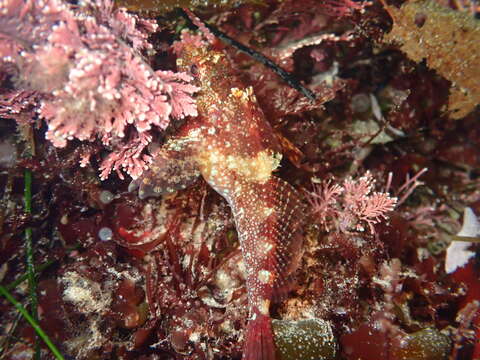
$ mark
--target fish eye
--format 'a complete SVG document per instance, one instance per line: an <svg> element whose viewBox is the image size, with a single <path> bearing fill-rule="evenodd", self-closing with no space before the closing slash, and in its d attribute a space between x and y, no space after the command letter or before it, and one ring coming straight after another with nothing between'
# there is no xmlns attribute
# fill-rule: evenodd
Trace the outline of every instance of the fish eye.
<svg viewBox="0 0 480 360"><path fill-rule="evenodd" d="M192 64L194 65L191 65L190 70L191 74L195 76L198 75L198 66L196 64Z"/></svg>

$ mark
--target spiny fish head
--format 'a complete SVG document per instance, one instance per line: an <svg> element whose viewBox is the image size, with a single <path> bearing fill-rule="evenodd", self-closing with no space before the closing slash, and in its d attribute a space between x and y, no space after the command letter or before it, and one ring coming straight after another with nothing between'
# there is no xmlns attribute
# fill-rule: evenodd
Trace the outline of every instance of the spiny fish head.
<svg viewBox="0 0 480 360"><path fill-rule="evenodd" d="M186 73L192 76L196 85L202 87L210 87L216 83L215 79L216 75L221 77L221 70L230 66L223 52L217 50L203 39L201 35L193 35L187 31L182 33L181 41L175 43L174 47L177 58L177 69Z"/></svg>

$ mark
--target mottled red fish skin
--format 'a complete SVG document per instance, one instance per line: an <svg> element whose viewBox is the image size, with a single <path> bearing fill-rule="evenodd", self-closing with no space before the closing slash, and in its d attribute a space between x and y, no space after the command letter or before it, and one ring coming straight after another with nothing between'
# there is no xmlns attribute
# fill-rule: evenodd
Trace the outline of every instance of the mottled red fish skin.
<svg viewBox="0 0 480 360"><path fill-rule="evenodd" d="M214 50L211 45L198 46L199 40L185 41L177 48L179 70L192 74L200 90L197 97L198 117L189 120L176 137L165 144L158 164L154 163L151 170L142 178L144 189L151 185L157 193L164 192L165 185L154 178L165 173L165 164L170 152L176 152L175 156L188 164L196 164L196 169L211 186L227 200L232 210L240 242L247 275L246 285L248 294L250 318L245 337L244 360L277 360L269 313L270 304L297 262L301 244L301 223L303 206L295 189L287 183L272 174L278 167L281 159L280 144L257 102L251 87L245 87L227 57L222 51ZM183 175L177 184L173 180L170 189L177 189L186 185L184 179L190 179L190 175Z"/></svg>

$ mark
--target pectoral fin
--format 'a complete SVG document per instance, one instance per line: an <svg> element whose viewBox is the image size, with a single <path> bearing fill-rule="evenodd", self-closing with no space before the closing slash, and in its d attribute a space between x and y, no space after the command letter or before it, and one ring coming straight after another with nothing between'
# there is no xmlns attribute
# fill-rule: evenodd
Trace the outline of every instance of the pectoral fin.
<svg viewBox="0 0 480 360"><path fill-rule="evenodd" d="M200 174L195 160L188 152L171 150L160 149L155 156L154 160L149 169L139 178L133 181L129 186L129 192L138 189L139 198L143 199L152 196L157 197L163 194L171 193L185 188L192 184Z"/></svg>

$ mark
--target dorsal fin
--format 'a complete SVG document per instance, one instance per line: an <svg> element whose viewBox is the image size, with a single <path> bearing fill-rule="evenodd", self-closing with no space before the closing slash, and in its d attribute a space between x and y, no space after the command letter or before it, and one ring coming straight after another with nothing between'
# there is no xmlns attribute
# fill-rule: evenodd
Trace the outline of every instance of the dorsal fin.
<svg viewBox="0 0 480 360"><path fill-rule="evenodd" d="M274 292L274 300L282 296L288 281L291 280L291 276L298 267L303 253L303 225L305 218L305 207L301 200L299 193L295 188L283 180L273 176L270 181L273 185L275 206L277 221L277 225L272 224L272 232L277 239L276 268L278 274L273 288Z"/></svg>
<svg viewBox="0 0 480 360"><path fill-rule="evenodd" d="M254 271L258 271L266 266L274 275L272 300L277 300L283 289L288 278L298 266L302 252L302 225L304 217L304 206L296 189L281 179L273 176L265 183L247 183L242 185L231 203L239 236L245 253L249 253L256 263L251 265Z"/></svg>

